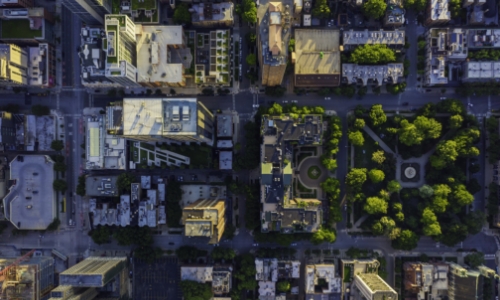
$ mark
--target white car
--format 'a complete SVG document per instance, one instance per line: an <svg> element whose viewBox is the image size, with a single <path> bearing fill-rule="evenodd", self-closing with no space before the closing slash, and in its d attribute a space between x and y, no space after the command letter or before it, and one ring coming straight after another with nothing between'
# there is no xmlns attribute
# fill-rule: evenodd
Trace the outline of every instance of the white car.
<svg viewBox="0 0 500 300"><path fill-rule="evenodd" d="M254 243L253 246L254 247L258 247L259 246L258 243Z"/></svg>
<svg viewBox="0 0 500 300"><path fill-rule="evenodd" d="M297 243L292 243L291 246L297 246Z"/></svg>
<svg viewBox="0 0 500 300"><path fill-rule="evenodd" d="M331 98L329 97L325 97L325 100L331 100Z"/></svg>
<svg viewBox="0 0 500 300"><path fill-rule="evenodd" d="M473 104L472 103L468 103L468 106L473 107Z"/></svg>
<svg viewBox="0 0 500 300"><path fill-rule="evenodd" d="M444 97L440 97L440 100L446 100L448 98Z"/></svg>

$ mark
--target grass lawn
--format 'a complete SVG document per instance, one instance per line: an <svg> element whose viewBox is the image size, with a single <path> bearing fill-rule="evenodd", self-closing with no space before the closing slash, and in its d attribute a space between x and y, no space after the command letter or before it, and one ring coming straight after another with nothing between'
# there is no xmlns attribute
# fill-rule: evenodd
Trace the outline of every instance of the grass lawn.
<svg viewBox="0 0 500 300"><path fill-rule="evenodd" d="M112 3L112 13L115 14L119 14L120 12L120 1L122 0L113 0Z"/></svg>
<svg viewBox="0 0 500 300"><path fill-rule="evenodd" d="M140 143L140 146L145 149L147 149L151 151L155 151L155 146L150 144L144 143Z"/></svg>
<svg viewBox="0 0 500 300"><path fill-rule="evenodd" d="M343 278L343 282L351 282L351 268L349 267L344 267Z"/></svg>
<svg viewBox="0 0 500 300"><path fill-rule="evenodd" d="M318 179L321 175L321 169L317 166L311 166L308 170L307 172L309 177L312 179Z"/></svg>
<svg viewBox="0 0 500 300"><path fill-rule="evenodd" d="M157 5L157 0L144 0L140 1L136 0L132 0L132 10L137 10L141 9L148 10L156 9Z"/></svg>
<svg viewBox="0 0 500 300"><path fill-rule="evenodd" d="M354 146L354 168L366 168L369 170L378 167L376 163L372 161L372 154L376 151L381 149L379 145L364 131L362 131L365 141L363 146Z"/></svg>
<svg viewBox="0 0 500 300"><path fill-rule="evenodd" d="M27 19L21 19L17 20L1 20L1 38L27 38L42 37L42 30L34 30L30 29L30 21Z"/></svg>
<svg viewBox="0 0 500 300"><path fill-rule="evenodd" d="M142 149L140 149L140 160L143 161L147 159L148 157L148 152L146 150Z"/></svg>
<svg viewBox="0 0 500 300"><path fill-rule="evenodd" d="M152 152L147 153L149 154L149 160L150 160L154 161L155 159L155 154L156 153Z"/></svg>

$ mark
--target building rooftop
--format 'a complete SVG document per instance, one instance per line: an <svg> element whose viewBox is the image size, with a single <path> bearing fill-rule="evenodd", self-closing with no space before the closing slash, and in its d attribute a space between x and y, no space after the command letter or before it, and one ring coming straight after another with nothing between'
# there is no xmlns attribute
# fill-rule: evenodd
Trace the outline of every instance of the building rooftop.
<svg viewBox="0 0 500 300"><path fill-rule="evenodd" d="M329 294L333 293L340 294L342 285L341 278L335 277L335 266L332 264L320 264L316 265L306 265L305 274L306 277L305 282L305 294ZM320 283L324 282L324 284Z"/></svg>
<svg viewBox="0 0 500 300"><path fill-rule="evenodd" d="M451 20L451 14L449 10L448 11L449 1L447 0L430 0L429 5L429 18L433 21L443 21L445 22Z"/></svg>
<svg viewBox="0 0 500 300"><path fill-rule="evenodd" d="M205 2L207 3L196 3L192 5L191 10L193 11L192 18L192 23L207 21L229 21L233 20L233 3L229 2L215 3Z"/></svg>
<svg viewBox="0 0 500 300"><path fill-rule="evenodd" d="M368 65L346 64L342 64L342 77L346 79L348 84L355 84L361 81L363 85L367 85L369 80L376 81L379 86L383 84L390 83L395 83L399 82L399 78L403 77L404 71L404 67L402 63L391 63L393 64L381 65Z"/></svg>
<svg viewBox="0 0 500 300"><path fill-rule="evenodd" d="M200 266L192 267L182 266L181 269L181 280L189 280L198 282L203 283L208 282L212 282L213 278L212 276L213 274L213 267L211 266L203 266L205 267Z"/></svg>
<svg viewBox="0 0 500 300"><path fill-rule="evenodd" d="M232 283L232 267L214 267L212 275L212 290L215 295L227 294L231 291Z"/></svg>
<svg viewBox="0 0 500 300"><path fill-rule="evenodd" d="M384 44L388 46L398 46L402 47L405 43L405 32L401 30L387 31L383 30L375 31L363 30L365 31L355 31L351 29L351 30L343 32L343 46L355 46L369 44Z"/></svg>
<svg viewBox="0 0 500 300"><path fill-rule="evenodd" d="M29 76L28 71L28 62L29 58L25 50L15 45L7 44L0 44L0 78L13 81L17 83L24 84L28 84L28 80Z"/></svg>
<svg viewBox="0 0 500 300"><path fill-rule="evenodd" d="M270 299L277 299L275 298L276 292L276 282L268 281L260 281L258 282L259 286L258 290L259 294L259 299L267 300Z"/></svg>
<svg viewBox="0 0 500 300"><path fill-rule="evenodd" d="M183 45L184 34L182 26L165 26L159 25L155 26L151 25L146 26L136 25L137 28L142 28L141 34L136 35L137 49L137 82L153 83L157 82L174 83L178 83L183 81L183 60L178 59L178 50L173 46ZM186 58L186 63L191 63L192 57L188 61Z"/></svg>
<svg viewBox="0 0 500 300"><path fill-rule="evenodd" d="M266 281L277 282L278 280L278 261L276 258L268 259L264 259L256 258L255 261L256 273L255 277L257 281Z"/></svg>
<svg viewBox="0 0 500 300"><path fill-rule="evenodd" d="M360 289L363 295L371 295L370 299L375 300L397 300L398 298L397 294L378 274L368 273L361 273L355 275L356 286Z"/></svg>
<svg viewBox="0 0 500 300"><path fill-rule="evenodd" d="M105 121L103 115L99 115L97 116L91 116L87 117L87 124L86 128L87 132L86 137L86 169L125 169L126 163L126 150L125 139L107 133L105 129Z"/></svg>
<svg viewBox="0 0 500 300"><path fill-rule="evenodd" d="M295 29L295 65L294 70L296 86L338 86L340 83L340 63L339 40L339 30L300 29Z"/></svg>
<svg viewBox="0 0 500 300"><path fill-rule="evenodd" d="M287 46L290 38L290 14L293 7L293 1L288 1L274 2L260 1L257 14L259 37L262 48L260 53L262 54L264 64L274 66L282 65L287 63L288 50Z"/></svg>
<svg viewBox="0 0 500 300"><path fill-rule="evenodd" d="M79 55L82 75L81 76L83 81L88 83L91 82L96 81L102 84L112 84L105 76L106 58L106 53L103 48L103 37L105 37L105 31L101 28L82 27L81 32L81 43Z"/></svg>
<svg viewBox="0 0 500 300"><path fill-rule="evenodd" d="M469 49L493 48L497 48L500 47L500 29L468 29L467 40L467 45Z"/></svg>
<svg viewBox="0 0 500 300"><path fill-rule="evenodd" d="M479 62L467 61L463 63L463 73L462 80L466 81L471 80L489 80L496 79L500 78L500 62L496 61L483 61Z"/></svg>
<svg viewBox="0 0 500 300"><path fill-rule="evenodd" d="M233 135L233 117L232 113L228 114L218 114L216 118L217 126L217 137L221 138L222 137L232 137Z"/></svg>
<svg viewBox="0 0 500 300"><path fill-rule="evenodd" d="M75 287L103 287L108 283L125 268L127 261L127 257L89 257L59 274L59 285L69 285Z"/></svg>
<svg viewBox="0 0 500 300"><path fill-rule="evenodd" d="M219 154L219 169L222 170L232 170L232 151L220 151Z"/></svg>
<svg viewBox="0 0 500 300"><path fill-rule="evenodd" d="M24 230L45 230L48 226L56 217L56 208L55 197L52 184L55 178L53 169L54 163L48 156L42 155L18 155L10 164L10 178L15 182L3 200L5 215L16 228Z"/></svg>
<svg viewBox="0 0 500 300"><path fill-rule="evenodd" d="M86 179L86 192L88 196L112 197L118 196L118 189L116 184L118 176L87 176Z"/></svg>

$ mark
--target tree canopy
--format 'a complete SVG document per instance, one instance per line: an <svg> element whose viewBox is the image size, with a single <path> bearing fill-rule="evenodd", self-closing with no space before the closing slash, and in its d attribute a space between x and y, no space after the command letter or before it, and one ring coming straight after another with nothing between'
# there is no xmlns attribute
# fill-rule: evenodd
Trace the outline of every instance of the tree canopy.
<svg viewBox="0 0 500 300"><path fill-rule="evenodd" d="M325 181L320 184L321 187L325 193L330 194L334 196L339 194L340 192L340 183L338 179L330 177L328 177Z"/></svg>
<svg viewBox="0 0 500 300"><path fill-rule="evenodd" d="M358 129L363 129L365 126L365 120L361 118L356 118L354 122L354 127Z"/></svg>
<svg viewBox="0 0 500 300"><path fill-rule="evenodd" d="M481 252L478 252L469 254L464 258L464 262L472 268L476 268L484 263L484 254Z"/></svg>
<svg viewBox="0 0 500 300"><path fill-rule="evenodd" d="M393 180L389 181L387 186L387 190L392 193L393 192L399 192L401 189L401 184L396 180Z"/></svg>
<svg viewBox="0 0 500 300"><path fill-rule="evenodd" d="M367 177L367 169L365 168L354 168L349 171L349 172L346 177L346 184L354 190L360 189L364 182L366 181Z"/></svg>
<svg viewBox="0 0 500 300"><path fill-rule="evenodd" d="M423 231L426 236L437 236L441 234L441 228L436 216L434 212L429 208L425 208L422 215L422 219L421 220L424 225Z"/></svg>
<svg viewBox="0 0 500 300"><path fill-rule="evenodd" d="M362 146L364 143L364 138L362 133L358 130L354 131L349 132L348 137L349 140L353 145L358 146Z"/></svg>
<svg viewBox="0 0 500 300"><path fill-rule="evenodd" d="M368 197L364 206L364 210L369 214L386 214L387 212L388 204L383 198L379 197Z"/></svg>
<svg viewBox="0 0 500 300"><path fill-rule="evenodd" d="M384 16L387 6L386 2L382 0L369 0L363 4L363 11L366 17L378 19Z"/></svg>
<svg viewBox="0 0 500 300"><path fill-rule="evenodd" d="M318 245L325 242L330 243L334 243L336 239L336 237L335 232L329 229L321 227L323 228L321 228L315 232L313 234L311 238L311 242L316 245Z"/></svg>
<svg viewBox="0 0 500 300"><path fill-rule="evenodd" d="M387 117L385 113L381 104L376 104L372 106L370 110L369 115L371 121L374 126L379 126L386 122L387 121Z"/></svg>
<svg viewBox="0 0 500 300"><path fill-rule="evenodd" d="M212 294L211 285L208 283L201 283L196 281L188 280L182 280L180 284L182 291L184 299L189 300L208 300L212 298Z"/></svg>
<svg viewBox="0 0 500 300"><path fill-rule="evenodd" d="M396 56L394 51L383 44L365 44L365 45L357 47L351 54L349 61L351 63L372 65L383 64L391 63L396 61ZM373 0L376 1L381 1L379 0Z"/></svg>
<svg viewBox="0 0 500 300"><path fill-rule="evenodd" d="M418 116L412 124L406 119L401 120L400 124L399 135L399 140L404 144L408 146L417 145L421 143L425 139L435 139L439 137L441 133L442 127L441 123L432 118L428 118L424 116Z"/></svg>
<svg viewBox="0 0 500 300"><path fill-rule="evenodd" d="M409 251L417 247L418 243L420 237L414 232L410 230L404 229L406 230L402 230L398 238L394 239L392 242L392 247L396 249L404 250Z"/></svg>
<svg viewBox="0 0 500 300"><path fill-rule="evenodd" d="M55 191L64 192L67 190L67 182L61 179L55 179L53 182L53 188Z"/></svg>
<svg viewBox="0 0 500 300"><path fill-rule="evenodd" d="M330 16L331 12L327 2L327 0L316 0L313 8L312 13L315 17L322 18L327 18Z"/></svg>
<svg viewBox="0 0 500 300"><path fill-rule="evenodd" d="M242 17L243 21L251 23L255 23L257 20L257 10L256 3L252 0L243 0L241 8L242 8Z"/></svg>
<svg viewBox="0 0 500 300"><path fill-rule="evenodd" d="M247 55L246 60L247 64L251 66L256 65L257 59L256 55L252 53L251 53Z"/></svg>
<svg viewBox="0 0 500 300"><path fill-rule="evenodd" d="M373 152L372 157L372 161L376 162L377 164L381 164L385 161L386 157L385 156L385 152L381 150L376 150L378 151Z"/></svg>
<svg viewBox="0 0 500 300"><path fill-rule="evenodd" d="M181 3L175 7L174 14L173 18L175 23L179 24L190 23L191 21L191 13L189 12L189 8L187 4L185 3Z"/></svg>
<svg viewBox="0 0 500 300"><path fill-rule="evenodd" d="M61 140L53 140L51 143L51 148L56 151L62 151L60 150L64 149L64 142Z"/></svg>
<svg viewBox="0 0 500 300"><path fill-rule="evenodd" d="M385 175L383 171L377 169L373 169L368 172L368 176L373 183L378 183L383 181L385 177Z"/></svg>
<svg viewBox="0 0 500 300"><path fill-rule="evenodd" d="M421 197L425 199L425 198L429 198L433 196L434 192L433 188L430 186L426 184L425 184L419 188L419 193Z"/></svg>
<svg viewBox="0 0 500 300"><path fill-rule="evenodd" d="M131 189L131 184L135 182L136 179L135 176L130 173L122 173L118 176L117 181L117 187L120 192L125 191L125 192L129 192Z"/></svg>
<svg viewBox="0 0 500 300"><path fill-rule="evenodd" d="M424 11L426 7L426 0L405 0L404 3L404 8L408 9L412 9L417 12Z"/></svg>
<svg viewBox="0 0 500 300"><path fill-rule="evenodd" d="M278 281L276 285L276 288L279 292L284 293L288 292L290 290L291 286L290 282L286 281Z"/></svg>

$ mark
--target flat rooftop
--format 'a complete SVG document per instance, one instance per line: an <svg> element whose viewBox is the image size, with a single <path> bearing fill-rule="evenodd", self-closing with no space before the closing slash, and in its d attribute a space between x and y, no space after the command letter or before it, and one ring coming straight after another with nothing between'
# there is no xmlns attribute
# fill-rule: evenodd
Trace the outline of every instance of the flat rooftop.
<svg viewBox="0 0 500 300"><path fill-rule="evenodd" d="M88 196L92 196L111 197L118 196L118 189L116 184L117 180L117 176L90 176L86 178L86 192Z"/></svg>
<svg viewBox="0 0 500 300"><path fill-rule="evenodd" d="M126 162L125 159L125 139L112 135L107 134L105 128L104 119L102 115L98 117L88 117L87 121L86 148L86 169L125 169Z"/></svg>
<svg viewBox="0 0 500 300"><path fill-rule="evenodd" d="M233 115L231 114L218 114L216 119L217 125L217 137L232 137L233 135Z"/></svg>
<svg viewBox="0 0 500 300"><path fill-rule="evenodd" d="M59 274L59 281L60 285L68 285L76 287L103 287L125 268L127 261L127 257L89 257L84 260Z"/></svg>
<svg viewBox="0 0 500 300"><path fill-rule="evenodd" d="M500 47L500 29L490 28L492 29L468 29L467 38L468 43L467 44L469 49L474 48L496 48Z"/></svg>
<svg viewBox="0 0 500 300"><path fill-rule="evenodd" d="M123 101L123 134L126 136L140 136L144 135L149 136L176 135L193 135L197 134L197 102L196 98L143 98L125 98Z"/></svg>
<svg viewBox="0 0 500 300"><path fill-rule="evenodd" d="M340 83L340 63L339 40L339 31L337 30L296 29L295 32L295 65L294 69L296 86L338 86Z"/></svg>
<svg viewBox="0 0 500 300"><path fill-rule="evenodd" d="M212 278L213 268L212 266L198 267L192 267L182 266L181 269L181 280L189 280L198 282L203 283L208 282L212 282Z"/></svg>
<svg viewBox="0 0 500 300"><path fill-rule="evenodd" d="M4 19L0 21L1 25L1 38L6 39L29 39L42 38L43 35L44 19L40 18L33 18L32 27L31 24L30 19L26 18L27 19L12 19L8 20Z"/></svg>
<svg viewBox="0 0 500 300"><path fill-rule="evenodd" d="M354 45L377 44L383 44L389 46L404 46L405 42L405 32L397 30L391 31L382 30L376 31L371 31L367 30L361 31L356 31L352 30L344 31L343 36L343 45Z"/></svg>
<svg viewBox="0 0 500 300"><path fill-rule="evenodd" d="M215 3L206 2L206 3L193 4L191 9L195 11L192 15L192 22L215 21L229 21L233 20L233 3L229 2Z"/></svg>
<svg viewBox="0 0 500 300"><path fill-rule="evenodd" d="M56 217L56 208L55 197L52 184L55 178L53 167L54 163L48 156L40 155L18 155L10 164L10 176L11 180L15 180L15 184L11 188L7 196L3 199L5 214L16 228L26 230L45 230L48 226Z"/></svg>

